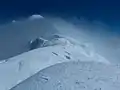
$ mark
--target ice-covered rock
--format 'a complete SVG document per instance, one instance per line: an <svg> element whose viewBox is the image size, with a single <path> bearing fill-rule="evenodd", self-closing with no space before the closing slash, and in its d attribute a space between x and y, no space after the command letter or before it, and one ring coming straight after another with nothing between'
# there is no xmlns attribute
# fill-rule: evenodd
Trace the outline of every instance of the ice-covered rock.
<svg viewBox="0 0 120 90"><path fill-rule="evenodd" d="M32 50L37 48L42 47L47 40L46 40L42 38L37 38L35 39L30 41L29 44L29 49Z"/></svg>

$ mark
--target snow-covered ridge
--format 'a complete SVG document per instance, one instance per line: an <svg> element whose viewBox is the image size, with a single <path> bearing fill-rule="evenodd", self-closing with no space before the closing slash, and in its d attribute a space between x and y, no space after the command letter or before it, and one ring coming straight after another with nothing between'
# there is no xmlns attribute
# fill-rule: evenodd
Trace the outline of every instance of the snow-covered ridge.
<svg viewBox="0 0 120 90"><path fill-rule="evenodd" d="M91 62L66 62L68 63L63 63L54 65L50 67L44 69L39 72L21 83L17 85L11 89L9 90L119 90L120 88L120 67L118 66L110 65L106 65L101 63Z"/></svg>
<svg viewBox="0 0 120 90"><path fill-rule="evenodd" d="M74 50L76 47L76 53L78 50L82 50L77 53L82 54L89 58L89 59L86 60L88 60L91 58L92 61L96 61L100 62L109 63L109 61L108 61L103 57L96 53L93 48L88 45L90 44L83 44L72 38L63 36L61 35L53 35L51 40L47 40L40 38L38 38L44 42L42 44L41 42L40 49L42 47L55 46L55 45L66 46L66 47L69 46L73 48L74 46ZM71 54L74 55L74 54L75 53ZM78 59L80 58L79 56Z"/></svg>
<svg viewBox="0 0 120 90"><path fill-rule="evenodd" d="M3 90L8 90L26 79L43 69L56 64L59 63L73 61L84 61L84 62L88 61L103 62L101 63L111 64L105 58L92 51L85 49L90 47L85 47L85 45L79 44L78 44L73 40L69 38L65 37L61 37L63 38L54 38L50 40L45 41L42 47L39 48L22 54L14 57L7 60L2 61L0 64L0 72L1 70L0 79L0 89Z"/></svg>

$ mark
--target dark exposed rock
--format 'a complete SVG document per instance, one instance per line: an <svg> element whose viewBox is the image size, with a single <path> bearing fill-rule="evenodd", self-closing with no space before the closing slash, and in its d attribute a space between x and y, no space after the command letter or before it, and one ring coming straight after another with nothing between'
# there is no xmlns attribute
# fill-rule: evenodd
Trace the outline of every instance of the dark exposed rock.
<svg viewBox="0 0 120 90"><path fill-rule="evenodd" d="M55 55L58 56L58 54L54 52L51 52Z"/></svg>
<svg viewBox="0 0 120 90"><path fill-rule="evenodd" d="M70 56L66 56L65 54L66 59L71 59Z"/></svg>
<svg viewBox="0 0 120 90"><path fill-rule="evenodd" d="M44 39L40 38L36 38L35 40L30 41L29 49L32 50L38 48L44 44Z"/></svg>

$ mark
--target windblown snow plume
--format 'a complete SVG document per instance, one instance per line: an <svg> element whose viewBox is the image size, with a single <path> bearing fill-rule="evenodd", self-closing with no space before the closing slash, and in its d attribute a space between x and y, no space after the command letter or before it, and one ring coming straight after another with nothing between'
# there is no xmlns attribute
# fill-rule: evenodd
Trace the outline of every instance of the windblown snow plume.
<svg viewBox="0 0 120 90"><path fill-rule="evenodd" d="M38 15L37 14L31 16L26 19L19 21L14 19L13 22L0 26L0 84L0 90L58 90L119 90L120 86L119 78L120 70L119 65L120 61L120 48L119 37L116 33L110 32L110 27L100 22L96 21L91 21L83 19L73 18L68 18L54 17L48 16L50 17ZM115 64L118 63L118 65Z"/></svg>
<svg viewBox="0 0 120 90"><path fill-rule="evenodd" d="M46 38L57 32L56 28L50 23L45 19L36 19L32 20L26 19L28 20L17 21L13 23L12 22L7 24L8 25L1 25L0 28L0 43L1 41L0 46L0 60L7 59L23 53L29 51L28 45L30 41L36 39L37 37L41 37Z"/></svg>
<svg viewBox="0 0 120 90"><path fill-rule="evenodd" d="M97 54L98 53L109 60L114 63L118 63L120 58L119 52L120 53L119 37L118 33L114 33L110 26L107 25L101 22L95 21L96 20L91 21L81 18L80 19L76 17L77 18L69 18L65 19L58 17L53 17L49 16L49 17L36 14L35 14L31 16L30 15L26 21L26 19L18 22L17 20L17 23L15 19L13 22L15 23L10 23L6 25L1 25L0 28L0 42L1 40L0 47L0 60L6 59L20 54L25 52L29 51L29 42L39 37L42 37L46 39L49 39L50 36L54 34L60 34L62 35L71 37L77 40L78 42L85 43L89 44L91 48L92 49L96 50Z"/></svg>

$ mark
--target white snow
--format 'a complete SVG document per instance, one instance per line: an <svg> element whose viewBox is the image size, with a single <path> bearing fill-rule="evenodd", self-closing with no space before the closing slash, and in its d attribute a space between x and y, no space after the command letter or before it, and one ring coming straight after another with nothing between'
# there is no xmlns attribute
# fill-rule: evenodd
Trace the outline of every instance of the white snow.
<svg viewBox="0 0 120 90"><path fill-rule="evenodd" d="M104 63L108 65L111 63L108 61L103 57L99 55L94 51L90 51L85 49L89 47L82 47L86 45L83 44L83 45L75 43L75 41L68 38L57 38L59 39L54 39L45 43L45 47L42 47L38 49L32 50L34 51L27 52L18 56L16 56L7 60L2 61L0 64L0 72L1 70L0 78L0 90L8 90L10 89L21 82L38 72L43 69L56 64L59 63L73 61L85 61L83 62L90 61L99 62Z"/></svg>
<svg viewBox="0 0 120 90"><path fill-rule="evenodd" d="M120 68L116 66L112 65L108 65L100 63L92 62L66 62L68 63L57 64L48 68L45 69L39 72L33 76L24 81L20 84L11 89L12 90L120 90Z"/></svg>
<svg viewBox="0 0 120 90"><path fill-rule="evenodd" d="M80 22L73 22L67 21L61 18L55 18L47 17L47 18L37 14L30 16L27 20L23 20L19 21L14 20L10 23L5 25L1 25L0 28L1 33L0 34L0 42L1 40L0 47L0 90L120 90L120 65L113 65L116 61L119 62L119 37L112 32L109 34L107 34L105 28L95 25L89 25L83 19L84 23ZM40 37L40 39L45 38L40 48L34 49L36 50L29 51L29 46L35 39ZM59 35L54 37L50 38L50 36L56 34L55 33L65 35L59 37ZM118 37L113 40L113 36ZM116 42L113 44L110 42ZM76 25L72 23L78 24Z"/></svg>

